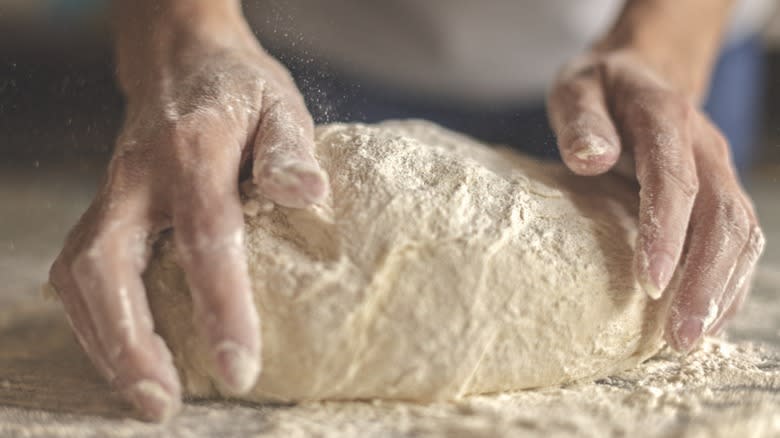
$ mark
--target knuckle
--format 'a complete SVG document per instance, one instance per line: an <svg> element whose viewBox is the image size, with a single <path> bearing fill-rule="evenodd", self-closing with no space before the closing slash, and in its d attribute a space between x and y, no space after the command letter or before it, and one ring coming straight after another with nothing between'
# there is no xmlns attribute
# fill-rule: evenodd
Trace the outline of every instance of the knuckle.
<svg viewBox="0 0 780 438"><path fill-rule="evenodd" d="M75 255L70 266L70 273L75 280L79 282L83 282L95 277L98 274L100 262L105 256L103 245L92 243Z"/></svg>
<svg viewBox="0 0 780 438"><path fill-rule="evenodd" d="M738 197L723 194L717 197L714 212L714 220L722 229L727 234L735 237L741 241L746 242L750 236L751 229L748 214Z"/></svg>
<svg viewBox="0 0 780 438"><path fill-rule="evenodd" d="M194 254L208 254L212 256L216 253L233 250L237 250L243 248L244 240L244 233L242 227L230 228L220 224L211 222L208 226L200 226L196 231L183 234L176 242L180 252L184 252L189 253L190 257Z"/></svg>
<svg viewBox="0 0 780 438"><path fill-rule="evenodd" d="M185 209L186 213L177 216L174 224L176 245L180 252L191 255L195 253L213 252L225 249L243 247L244 238L243 221L240 207L224 200L220 199L211 204L209 209ZM220 214L213 214L216 210Z"/></svg>
<svg viewBox="0 0 780 438"><path fill-rule="evenodd" d="M702 136L694 141L694 146L702 153L706 154L708 157L715 158L721 163L729 163L731 159L731 151L728 140L718 127L704 114L698 113L696 117L698 121L695 127L697 134Z"/></svg>
<svg viewBox="0 0 780 438"><path fill-rule="evenodd" d="M691 101L675 94L667 95L671 93L667 91L666 103L669 107L669 110L673 117L677 118L689 124L694 118L698 111Z"/></svg>
<svg viewBox="0 0 780 438"><path fill-rule="evenodd" d="M268 57L266 61L273 72L274 72L282 78L292 84L294 84L294 79L292 75L288 69L280 62L272 57Z"/></svg>
<svg viewBox="0 0 780 438"><path fill-rule="evenodd" d="M700 186L699 180L694 171L690 170L683 166L678 167L675 169L664 166L659 166L659 178L673 186L676 191L687 201L693 201L693 200L699 192Z"/></svg>
<svg viewBox="0 0 780 438"><path fill-rule="evenodd" d="M83 245L74 255L70 264L70 274L79 281L93 279L105 274L106 269L110 267L112 261L128 262L135 263L145 256L146 248L146 233L142 231L133 233L123 229L123 223L115 222L104 226L89 238L88 242Z"/></svg>
<svg viewBox="0 0 780 438"><path fill-rule="evenodd" d="M638 99L634 103L627 106L625 110L626 117L629 121L648 125L677 126L688 126L695 117L697 110L692 102L673 91L657 87L649 87L637 91Z"/></svg>
<svg viewBox="0 0 780 438"><path fill-rule="evenodd" d="M220 231L223 223L232 222L240 210L240 204L238 196L232 188L220 189L216 187L193 188L193 192L178 199L174 209L175 226L188 228L198 232L209 233L213 231Z"/></svg>
<svg viewBox="0 0 780 438"><path fill-rule="evenodd" d="M151 353L147 349L146 344L141 342L128 342L127 339L117 339L111 350L106 352L108 361L117 366L117 378L121 380L129 379L134 380L131 376L143 368L144 364Z"/></svg>
<svg viewBox="0 0 780 438"><path fill-rule="evenodd" d="M561 84L566 83L576 78L581 77L591 78L596 76L601 62L588 55L578 57L564 65L558 72L556 76L556 84L560 83Z"/></svg>
<svg viewBox="0 0 780 438"><path fill-rule="evenodd" d="M730 160L731 150L728 141L721 131L717 128L713 128L712 130L714 137L712 144L712 148L721 159L726 160Z"/></svg>
<svg viewBox="0 0 780 438"><path fill-rule="evenodd" d="M287 102L289 102L282 97L282 95L275 91L270 91L265 94L263 105L263 118L279 118L283 115L286 115L290 113Z"/></svg>
<svg viewBox="0 0 780 438"><path fill-rule="evenodd" d="M207 140L211 137L226 135L225 122L216 109L203 107L194 112L182 116L162 133L166 140L172 147L177 158L192 160L193 165L203 158L203 154L207 148L212 148L213 144Z"/></svg>
<svg viewBox="0 0 780 438"><path fill-rule="evenodd" d="M213 105L201 106L193 108L188 112L180 116L171 126L172 134L175 140L187 140L204 130L212 130L217 128L221 128L224 123L224 118L221 112L217 110Z"/></svg>
<svg viewBox="0 0 780 438"><path fill-rule="evenodd" d="M161 144L169 145L170 149L169 158L177 175L192 178L199 178L203 176L223 172L228 168L232 168L239 158L243 145L240 135L246 134L245 129L239 127L231 117L225 116L222 109L214 107L204 107L192 113L181 116L178 120L161 130L157 142Z"/></svg>

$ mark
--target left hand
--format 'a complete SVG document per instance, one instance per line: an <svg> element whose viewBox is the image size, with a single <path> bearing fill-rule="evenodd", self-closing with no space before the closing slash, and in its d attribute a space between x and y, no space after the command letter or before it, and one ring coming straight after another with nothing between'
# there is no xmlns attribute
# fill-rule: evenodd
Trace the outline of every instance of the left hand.
<svg viewBox="0 0 780 438"><path fill-rule="evenodd" d="M92 204L69 235L50 272L50 281L60 296L77 339L98 370L147 420L164 421L181 408L181 384L169 350L155 329L142 276L151 255L150 245L159 232L173 227L176 255L192 294L196 333L206 348L204 365L221 388L234 394L246 393L254 386L262 367L261 327L252 294L244 246L244 222L239 195L239 181L242 168L265 198L287 207L300 208L322 201L329 191L328 180L314 157L314 124L301 95L287 70L261 48L249 31L232 34L227 29L243 29L240 21L227 21L217 33L223 38L193 39L194 29L169 36L177 42L164 51L151 43L130 57L120 46L118 53L129 61L120 80L128 102L127 115L104 182ZM160 23L160 31L151 33L163 40L178 27L171 21ZM143 26L129 35L131 42L148 32Z"/></svg>
<svg viewBox="0 0 780 438"><path fill-rule="evenodd" d="M658 298L663 294L673 294L665 335L668 343L678 351L690 351L705 334L717 332L736 311L748 293L755 266L764 246L764 238L751 201L741 187L730 157L729 147L724 137L689 96L675 89L635 53L627 50L591 54L572 63L562 71L548 98L549 115L564 162L574 172L581 175L599 175L613 168L622 154L633 160L640 191L639 231L634 266L637 278L650 297ZM670 288L670 282L676 270L680 278Z"/></svg>

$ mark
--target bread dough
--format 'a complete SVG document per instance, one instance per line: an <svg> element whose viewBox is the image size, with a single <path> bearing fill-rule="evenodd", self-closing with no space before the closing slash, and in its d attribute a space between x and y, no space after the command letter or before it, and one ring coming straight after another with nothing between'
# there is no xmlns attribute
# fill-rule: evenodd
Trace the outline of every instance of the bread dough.
<svg viewBox="0 0 780 438"><path fill-rule="evenodd" d="M381 398L426 401L458 398L465 395L556 385L580 379L594 379L631 367L659 350L667 302L648 300L636 282L631 269L636 230L637 190L633 183L613 175L589 178L573 176L559 163L542 163L505 149L495 149L427 122L407 121L367 125L336 124L317 128L317 157L330 178L332 193L323 205L300 210L277 207L246 218L246 244L256 303L262 323L263 370L256 387L243 398L255 401L284 401ZM176 264L171 237L160 240L145 278L157 329L172 350L187 393L196 396L210 396L221 392L209 377L205 351L193 328L191 303L184 276Z"/></svg>

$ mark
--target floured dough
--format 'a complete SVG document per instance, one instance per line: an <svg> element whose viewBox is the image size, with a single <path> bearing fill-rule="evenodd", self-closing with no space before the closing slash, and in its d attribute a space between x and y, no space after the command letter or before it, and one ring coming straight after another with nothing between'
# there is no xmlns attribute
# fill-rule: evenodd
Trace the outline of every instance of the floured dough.
<svg viewBox="0 0 780 438"><path fill-rule="evenodd" d="M457 398L464 395L554 385L581 379L595 379L635 365L659 350L667 302L648 300L633 278L631 263L636 232L637 189L618 176L575 177L559 164L543 164L510 151L491 148L427 122L407 121L373 125L331 125L317 128L318 159L330 178L332 193L324 205L300 210L277 207L247 217L246 238L255 297L262 324L262 373L256 386L245 398L257 401L388 398L425 401ZM145 278L157 328L172 349L187 392L200 397L220 392L207 374L205 352L192 327L191 304L184 276L176 264L171 236L159 243Z"/></svg>

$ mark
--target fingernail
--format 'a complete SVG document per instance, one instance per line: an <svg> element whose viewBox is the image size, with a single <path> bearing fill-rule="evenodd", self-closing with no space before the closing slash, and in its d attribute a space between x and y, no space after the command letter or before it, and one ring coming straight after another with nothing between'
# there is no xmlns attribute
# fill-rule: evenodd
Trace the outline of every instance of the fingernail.
<svg viewBox="0 0 780 438"><path fill-rule="evenodd" d="M676 349L681 352L688 352L696 343L701 337L703 333L703 322L697 318L690 318L685 320L678 326L674 335L677 346Z"/></svg>
<svg viewBox="0 0 780 438"><path fill-rule="evenodd" d="M147 419L155 421L165 421L178 411L180 405L180 401L170 396L159 383L149 380L141 380L129 387L126 391L127 397L135 406Z"/></svg>
<svg viewBox="0 0 780 438"><path fill-rule="evenodd" d="M298 162L291 162L281 165L270 165L260 178L259 183L263 192L281 205L292 207L302 207L309 204L321 202L327 194L329 186L327 175L319 168L306 163Z"/></svg>
<svg viewBox="0 0 780 438"><path fill-rule="evenodd" d="M646 275L650 277L643 282L643 287L648 296L653 299L659 299L670 280L674 270L674 261L666 254L657 252L651 256L647 265L647 271Z"/></svg>
<svg viewBox="0 0 780 438"><path fill-rule="evenodd" d="M311 171L307 171L298 173L298 177L300 182L300 189L307 201L314 203L322 201L327 193L328 185L328 180L326 175L318 169Z"/></svg>
<svg viewBox="0 0 780 438"><path fill-rule="evenodd" d="M216 354L217 365L224 385L228 391L237 394L245 393L253 387L256 381L260 370L260 366L258 358L250 354L246 348L232 341L224 341L217 347Z"/></svg>
<svg viewBox="0 0 780 438"><path fill-rule="evenodd" d="M609 148L609 143L604 139L595 135L589 135L585 137L575 140L572 146L572 155L581 160L585 161L589 161L595 158L599 158L608 152Z"/></svg>

